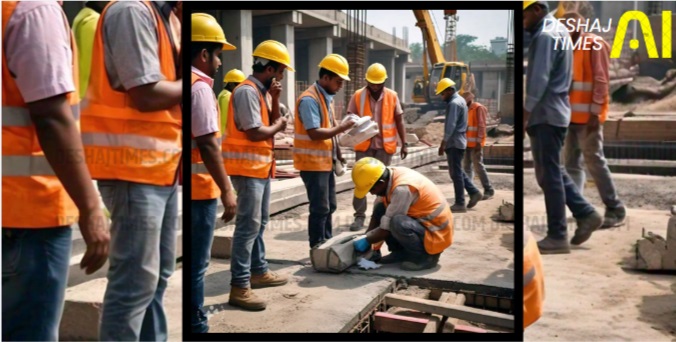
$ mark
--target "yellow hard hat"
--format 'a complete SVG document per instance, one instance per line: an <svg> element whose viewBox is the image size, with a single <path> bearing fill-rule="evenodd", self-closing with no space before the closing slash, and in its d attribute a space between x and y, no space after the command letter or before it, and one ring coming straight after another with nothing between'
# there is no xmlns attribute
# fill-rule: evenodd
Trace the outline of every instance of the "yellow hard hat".
<svg viewBox="0 0 676 342"><path fill-rule="evenodd" d="M376 84L380 84L384 83L387 78L387 73L385 68L382 64L378 63L374 63L367 69L365 78L369 83Z"/></svg>
<svg viewBox="0 0 676 342"><path fill-rule="evenodd" d="M325 57L321 61L318 66L325 69L333 72L339 76L346 81L350 81L349 74L349 64L347 60L342 56L338 54L330 54Z"/></svg>
<svg viewBox="0 0 676 342"><path fill-rule="evenodd" d="M222 28L213 16L205 13L193 13L191 17L192 38L191 39L192 42L207 42L222 43L223 47L222 50L236 50L235 46L227 42L224 32Z"/></svg>
<svg viewBox="0 0 676 342"><path fill-rule="evenodd" d="M355 164L351 174L355 187L354 192L354 196L359 199L364 198L374 185L380 178L386 170L386 166L380 161L371 157L366 157L357 161Z"/></svg>
<svg viewBox="0 0 676 342"><path fill-rule="evenodd" d="M436 87L436 95L438 95L445 90L450 87L451 87L455 86L455 82L448 78L442 78L444 79L440 80Z"/></svg>
<svg viewBox="0 0 676 342"><path fill-rule="evenodd" d="M266 59L277 62L281 64L286 66L287 70L294 72L296 71L291 65L290 55L286 46L279 42L274 40L266 40L258 45L253 52L252 56Z"/></svg>
<svg viewBox="0 0 676 342"><path fill-rule="evenodd" d="M243 82L246 78L245 74L241 71L237 69L231 69L224 77L223 82L226 83L232 82L235 83L239 83Z"/></svg>
<svg viewBox="0 0 676 342"><path fill-rule="evenodd" d="M543 5L548 8L547 2L545 1L523 1L523 10L525 10L535 3L539 3Z"/></svg>

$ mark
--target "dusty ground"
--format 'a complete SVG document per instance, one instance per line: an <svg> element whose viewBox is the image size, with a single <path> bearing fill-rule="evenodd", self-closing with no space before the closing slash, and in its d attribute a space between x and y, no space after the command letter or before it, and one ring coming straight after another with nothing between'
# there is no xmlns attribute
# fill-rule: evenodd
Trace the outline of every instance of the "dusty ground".
<svg viewBox="0 0 676 342"><path fill-rule="evenodd" d="M230 267L229 260L213 260L206 275L206 303L211 306L210 326L212 332L276 332L280 331L337 332L350 328L358 319L362 310L389 290L396 279L415 277L468 284L478 284L509 289L513 289L513 262L514 236L512 224L494 222L490 219L504 199L513 201L513 175L491 175L495 180L497 192L493 199L481 202L467 213L454 215L454 244L441 255L440 264L434 269L418 272L403 271L396 265L386 265L376 270L363 270L353 267L341 274L326 274L315 272L310 265L307 226L308 208L305 204L272 217L265 234L266 256L273 270L291 277L290 283L286 286L255 291L268 301L268 307L264 312L250 313L231 307L227 303L229 293ZM337 194L338 210L334 215L334 235L348 230L353 219L352 190ZM441 188L450 204L453 200L453 190L447 171L436 170L436 164L423 169ZM373 208L369 205L367 217ZM386 244L382 251L387 254ZM372 203L374 196L367 199ZM228 225L224 230L233 229Z"/></svg>
<svg viewBox="0 0 676 342"><path fill-rule="evenodd" d="M619 194L629 209L627 223L620 227L595 233L590 240L567 255L543 255L546 293L543 317L525 332L526 341L618 340L635 341L676 341L676 276L644 273L626 268L626 259L632 257L632 245L641 235L642 228L665 236L669 217L667 209L673 204L673 190L676 185L676 178L623 175L613 175ZM524 175L524 212L525 216L543 218L545 214L543 199L531 172ZM543 236L544 220L531 220L530 228L539 239ZM585 193L598 210L604 210L596 192L591 189ZM575 227L572 222L568 227L571 234ZM642 208L637 205L643 201L647 202Z"/></svg>

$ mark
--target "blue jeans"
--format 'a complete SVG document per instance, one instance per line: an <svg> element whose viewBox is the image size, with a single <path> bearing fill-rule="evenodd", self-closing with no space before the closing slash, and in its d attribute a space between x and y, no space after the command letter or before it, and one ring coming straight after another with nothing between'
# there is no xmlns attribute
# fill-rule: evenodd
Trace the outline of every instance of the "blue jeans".
<svg viewBox="0 0 676 342"><path fill-rule="evenodd" d="M197 315L198 310L202 310L204 302L204 279L209 263L217 212L218 199L211 199L209 200L191 200L191 207L191 262L191 313L192 332L197 333L202 333L208 331L207 321Z"/></svg>
<svg viewBox="0 0 676 342"><path fill-rule="evenodd" d="M175 255L178 220L177 186L156 186L115 180L117 181L98 181L98 186L104 202L111 214L111 240L109 260L108 283L104 298L101 322L100 337L102 341L116 340L135 341L141 340L166 341L168 337L167 324L162 302L168 279L175 270Z"/></svg>
<svg viewBox="0 0 676 342"><path fill-rule="evenodd" d="M63 311L65 291L67 282L71 249L71 236L72 232L70 226L40 229L20 229L2 228L2 341L30 340L35 341L58 341L59 326Z"/></svg>
<svg viewBox="0 0 676 342"><path fill-rule="evenodd" d="M449 169L450 176L454 184L455 198L455 204L460 205L465 205L464 191L466 190L471 195L472 195L481 191L474 185L472 181L463 170L462 165L463 158L465 151L464 149L450 148L445 150Z"/></svg>
<svg viewBox="0 0 676 342"><path fill-rule="evenodd" d="M547 214L548 236L555 239L567 239L566 210L566 204L576 218L581 218L589 215L596 210L584 199L561 163L560 155L566 134L566 128L542 124L532 126L526 129L531 141L531 146L537 182L544 192L545 202Z"/></svg>
<svg viewBox="0 0 676 342"><path fill-rule="evenodd" d="M311 248L321 242L332 238L332 214L337 210L337 205L335 187L335 177L333 172L305 171L301 171L300 175L305 185L309 202L309 209L310 213L308 221L309 243Z"/></svg>
<svg viewBox="0 0 676 342"><path fill-rule="evenodd" d="M242 288L250 288L250 279L252 274L259 275L268 272L268 264L265 258L265 247L263 236L266 226L269 221L269 213L271 182L270 178L263 179L240 176L231 176L231 181L237 194L237 212L232 244L231 267L232 278L231 285Z"/></svg>
<svg viewBox="0 0 676 342"><path fill-rule="evenodd" d="M390 252L403 252L407 259L417 261L429 256L424 246L424 239L426 228L416 220L406 215L396 215L390 219L389 233L385 241ZM382 202L378 202L374 207L373 211L372 218L379 225L382 217L386 214L386 208Z"/></svg>

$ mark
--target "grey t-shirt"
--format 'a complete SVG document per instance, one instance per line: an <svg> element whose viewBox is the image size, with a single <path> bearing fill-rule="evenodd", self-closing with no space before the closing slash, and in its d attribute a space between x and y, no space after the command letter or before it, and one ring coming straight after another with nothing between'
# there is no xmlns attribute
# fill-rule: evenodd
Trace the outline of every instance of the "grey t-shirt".
<svg viewBox="0 0 676 342"><path fill-rule="evenodd" d="M245 131L263 126L261 118L261 112L259 96L257 90L250 86L245 85L236 89L232 95L231 101L233 101L234 115L234 120L237 128L242 131ZM260 91L266 99L266 104L268 107L268 113L271 109L269 105L268 105L267 90L261 82L252 76L248 76L248 80L252 81L258 87Z"/></svg>
<svg viewBox="0 0 676 342"><path fill-rule="evenodd" d="M106 12L104 19L103 35L105 66L112 88L119 91L128 90L132 88L161 81L164 77L161 72L158 49L157 24L153 13L140 1L120 1L111 5Z"/></svg>

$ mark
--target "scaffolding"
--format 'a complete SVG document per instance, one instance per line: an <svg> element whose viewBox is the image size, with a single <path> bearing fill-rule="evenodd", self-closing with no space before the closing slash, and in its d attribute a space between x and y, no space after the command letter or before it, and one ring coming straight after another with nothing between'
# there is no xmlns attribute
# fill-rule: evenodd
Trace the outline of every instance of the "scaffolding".
<svg viewBox="0 0 676 342"><path fill-rule="evenodd" d="M357 90L363 86L361 81L365 72L366 29L367 26L366 21L367 10L346 10L347 14L347 20L346 24L347 34L347 59L349 63L349 76L352 82L346 82L344 103L349 103L351 97ZM336 109L337 119L341 119L343 112Z"/></svg>

